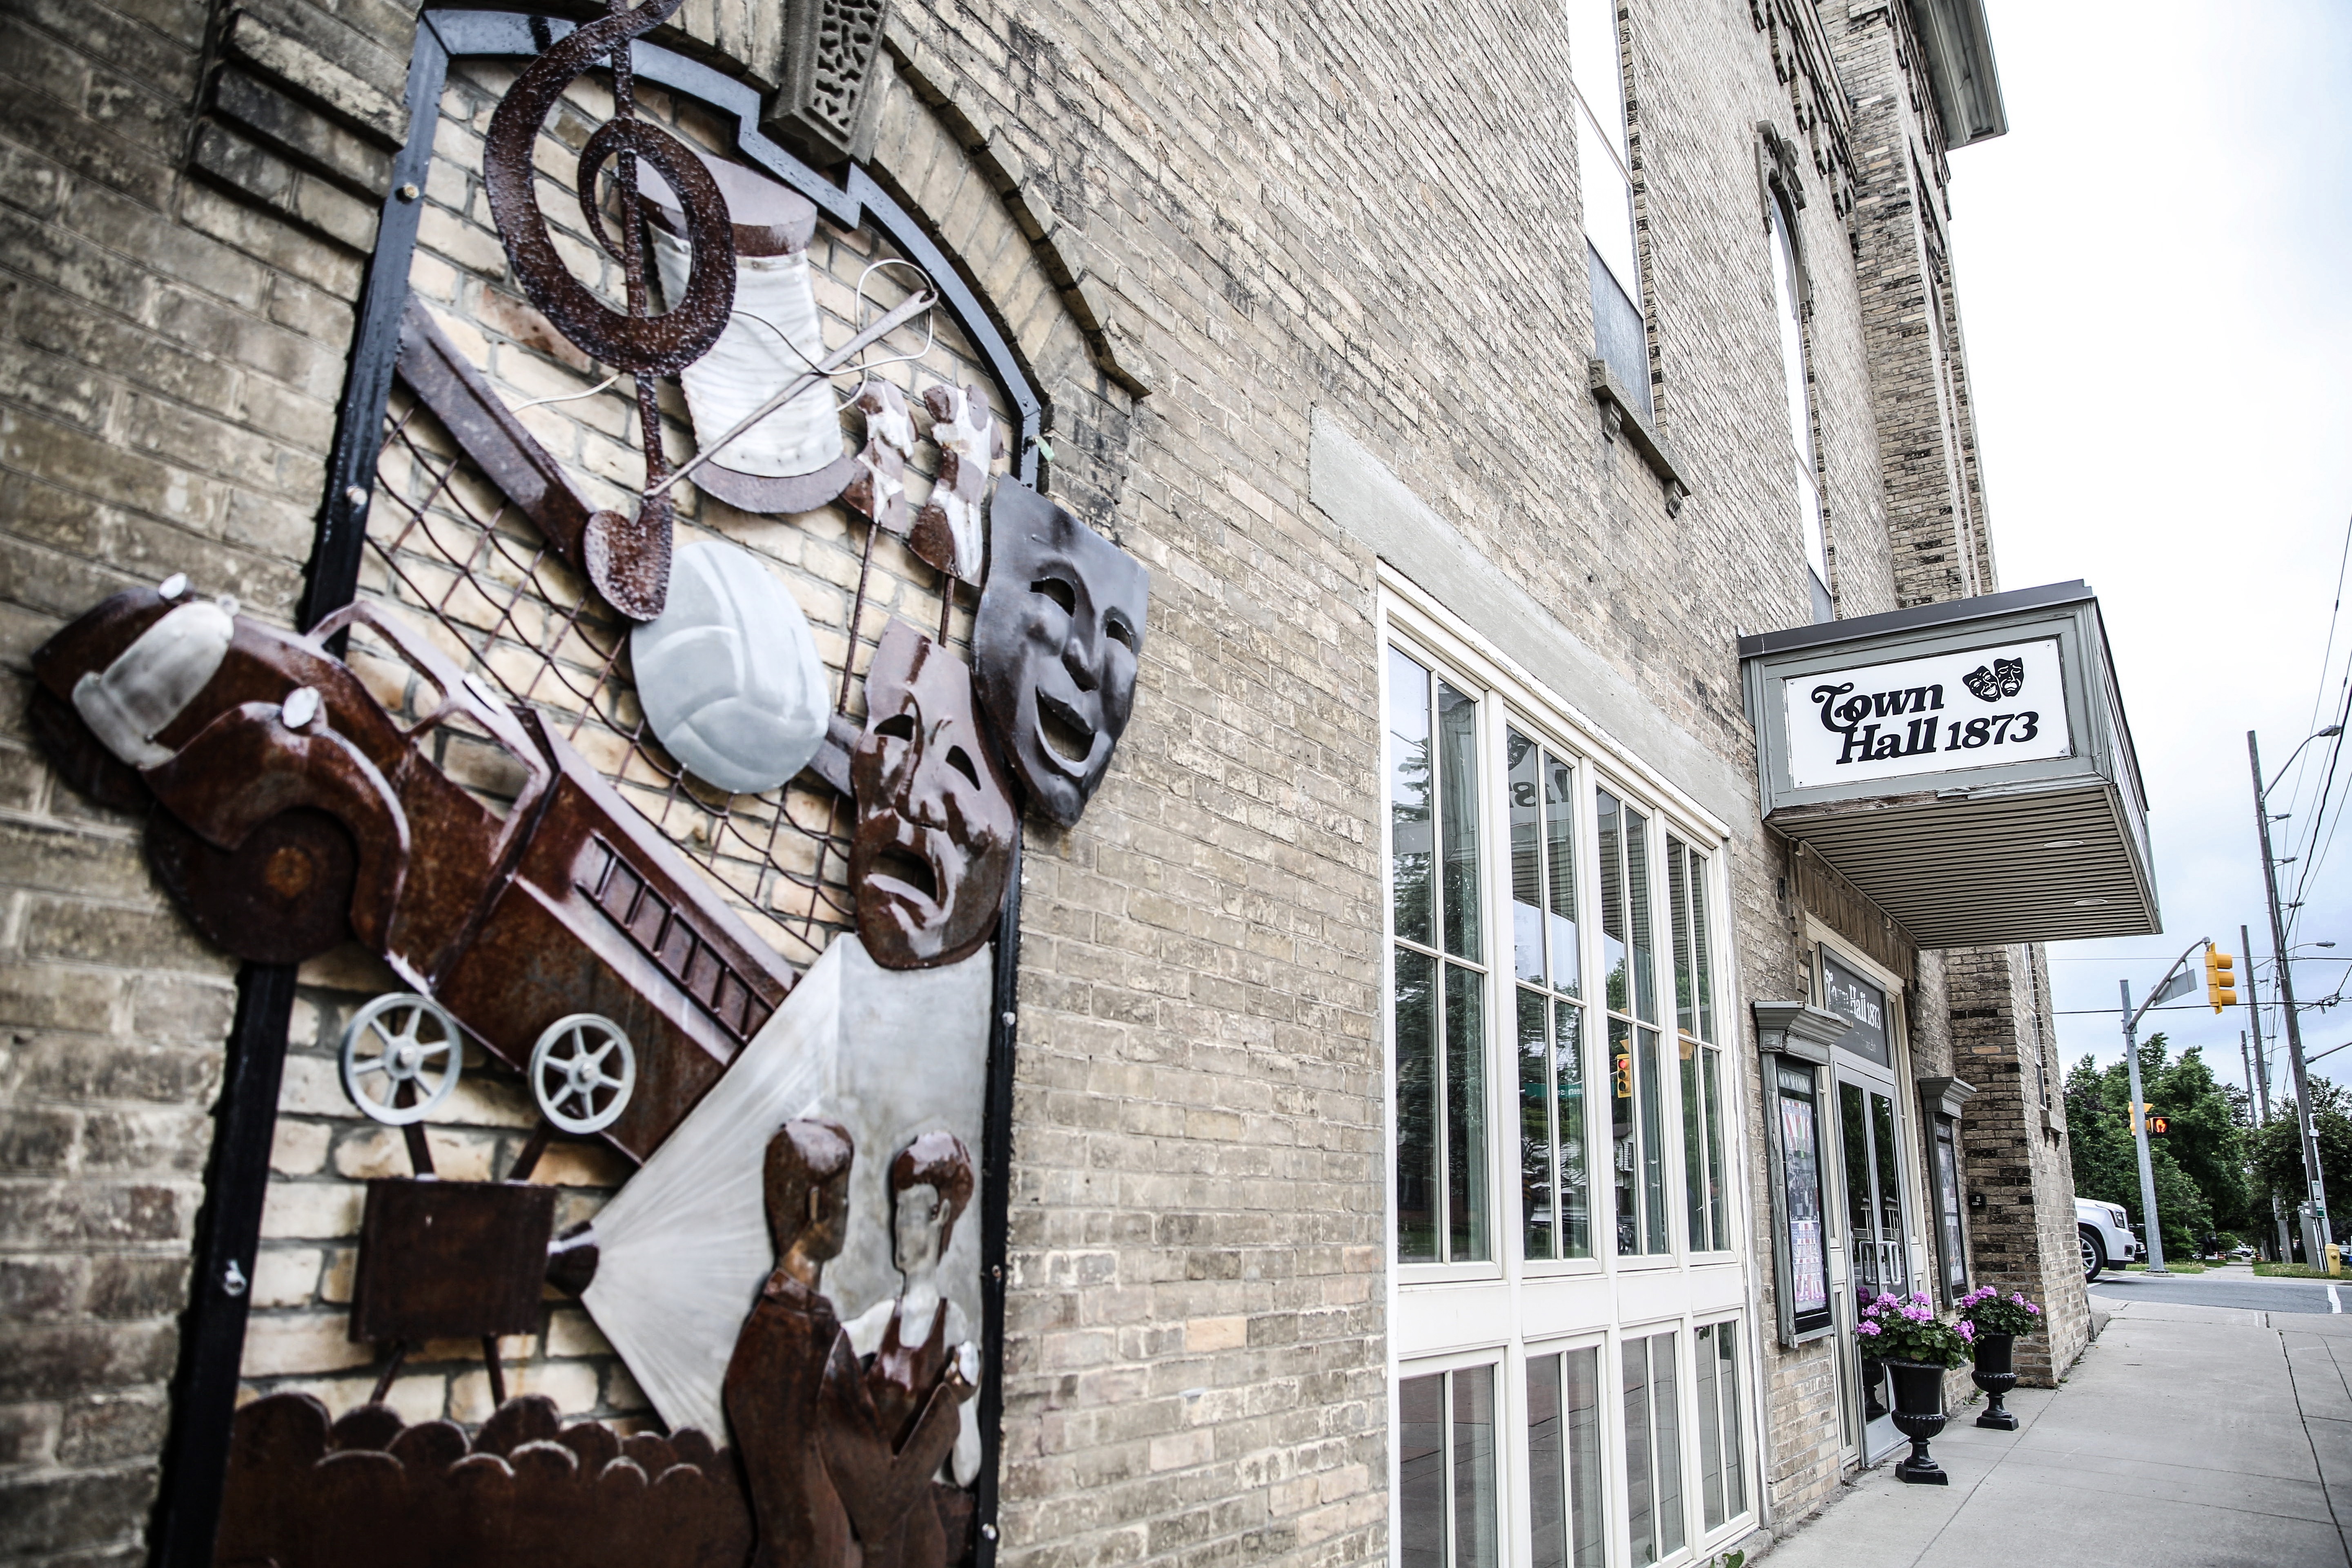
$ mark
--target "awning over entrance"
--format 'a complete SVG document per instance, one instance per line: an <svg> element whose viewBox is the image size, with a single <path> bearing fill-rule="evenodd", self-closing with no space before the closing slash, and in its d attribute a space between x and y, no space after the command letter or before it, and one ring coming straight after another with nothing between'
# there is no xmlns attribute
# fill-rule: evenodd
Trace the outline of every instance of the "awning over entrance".
<svg viewBox="0 0 2352 1568"><path fill-rule="evenodd" d="M1758 731L1760 806L1769 826L1811 847L1930 948L2143 934L2161 930L2147 840L2146 801L2095 595L2079 581L1746 637L1740 642L1748 711Z"/></svg>

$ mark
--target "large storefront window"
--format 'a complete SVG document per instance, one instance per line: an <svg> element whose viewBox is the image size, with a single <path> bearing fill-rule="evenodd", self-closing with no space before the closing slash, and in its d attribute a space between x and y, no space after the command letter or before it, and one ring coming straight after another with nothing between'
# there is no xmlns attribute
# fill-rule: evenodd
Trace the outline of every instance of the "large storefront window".
<svg viewBox="0 0 2352 1568"><path fill-rule="evenodd" d="M1577 892L1576 774L1571 765L1513 728L1507 736L1521 1136L1521 1193L1524 1256L1529 1258L1586 1258L1592 1255L1590 1175L1587 1160L1581 963Z"/></svg>
<svg viewBox="0 0 2352 1568"><path fill-rule="evenodd" d="M1755 1519L1752 1342L1731 1185L1743 1162L1724 934L1727 833L1640 763L1568 722L1562 705L1530 691L1423 617L1391 640L1385 665L1397 1298L1391 1332L1397 1368L1396 1552L1412 1568L1610 1568L1699 1558L1737 1540ZM1509 1325L1490 1350L1465 1344L1465 1324ZM1640 1274L1636 1324L1619 1324L1626 1275Z"/></svg>
<svg viewBox="0 0 2352 1568"><path fill-rule="evenodd" d="M1747 1504L1738 1359L1738 1323L1727 1321L1704 1326L1696 1331L1694 1366L1700 1453L1700 1489L1705 1526L1711 1531L1745 1510Z"/></svg>
<svg viewBox="0 0 2352 1568"><path fill-rule="evenodd" d="M1652 1564L1682 1550L1685 1531L1680 1410L1675 1367L1675 1335L1665 1333L1622 1341L1622 1393L1625 1435L1625 1474L1633 1563Z"/></svg>
<svg viewBox="0 0 2352 1568"><path fill-rule="evenodd" d="M1500 1559L1497 1515L1494 1367L1480 1366L1404 1379L1399 1387L1399 1509L1403 1524L1399 1554L1403 1568L1497 1568Z"/></svg>
<svg viewBox="0 0 2352 1568"><path fill-rule="evenodd" d="M1402 1261L1476 1260L1488 1257L1485 999L1477 823L1479 813L1475 701L1404 654L1391 653L1389 769L1393 900L1397 1121L1398 1256Z"/></svg>
<svg viewBox="0 0 2352 1568"><path fill-rule="evenodd" d="M1688 1248L1695 1252L1730 1249L1735 1244L1729 1225L1723 1145L1723 1070L1716 1046L1706 925L1706 868L1704 859L1671 834L1666 839L1670 904L1673 923L1679 1053L1681 1068Z"/></svg>
<svg viewBox="0 0 2352 1568"><path fill-rule="evenodd" d="M1661 1079L1658 999L1653 926L1650 819L1606 790L1597 792L1603 959L1607 993L1617 1246L1619 1254L1664 1253L1670 1250Z"/></svg>
<svg viewBox="0 0 2352 1568"><path fill-rule="evenodd" d="M1528 1357L1527 1384L1533 1568L1604 1568L1606 1552L1602 1460L1603 1441L1600 1350L1589 1347Z"/></svg>

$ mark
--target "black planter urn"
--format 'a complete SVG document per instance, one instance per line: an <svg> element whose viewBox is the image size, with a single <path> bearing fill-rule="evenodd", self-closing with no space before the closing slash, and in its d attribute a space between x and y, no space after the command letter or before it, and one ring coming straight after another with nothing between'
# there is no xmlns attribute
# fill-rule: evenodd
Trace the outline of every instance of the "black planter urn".
<svg viewBox="0 0 2352 1568"><path fill-rule="evenodd" d="M1893 1425L1912 1443L1912 1453L1895 1465L1895 1479L1907 1484L1948 1485L1948 1477L1928 1453L1928 1442L1944 1429L1948 1418L1942 1408L1942 1380L1946 1369L1939 1365L1889 1359L1884 1362L1894 1388Z"/></svg>
<svg viewBox="0 0 2352 1568"><path fill-rule="evenodd" d="M1976 1426L2013 1432L2020 1426L2017 1416L2004 1408L2003 1398L2019 1380L2012 1364L2013 1335L2006 1333L1979 1332L1974 1342L1974 1368L1971 1380L1988 1397L1988 1408L1976 1418Z"/></svg>

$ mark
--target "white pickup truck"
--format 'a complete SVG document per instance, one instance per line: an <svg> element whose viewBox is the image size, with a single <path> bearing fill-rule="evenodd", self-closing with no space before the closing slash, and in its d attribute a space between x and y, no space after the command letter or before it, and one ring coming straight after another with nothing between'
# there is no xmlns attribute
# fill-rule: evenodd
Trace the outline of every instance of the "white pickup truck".
<svg viewBox="0 0 2352 1568"><path fill-rule="evenodd" d="M2126 1212L2121 1205L2078 1197L2075 1201L2082 1263L2085 1283L2095 1279L2103 1270L2146 1259L2145 1246L2131 1229Z"/></svg>

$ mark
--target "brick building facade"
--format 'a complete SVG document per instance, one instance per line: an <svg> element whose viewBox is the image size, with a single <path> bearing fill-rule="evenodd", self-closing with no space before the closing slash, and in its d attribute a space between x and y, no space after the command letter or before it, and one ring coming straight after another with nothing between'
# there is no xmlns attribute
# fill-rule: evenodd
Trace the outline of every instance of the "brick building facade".
<svg viewBox="0 0 2352 1568"><path fill-rule="evenodd" d="M1928 949L1820 857L1759 819L1757 728L1743 704L1738 637L1982 595L1997 589L1952 276L1947 152L1981 133L1991 58L1967 0L1629 0L1572 40L1558 16L1474 7L1180 11L1145 0L901 5L889 10L856 166L911 225L820 222L820 305L847 323L868 260L929 245L977 302L899 374L908 391L989 384L1000 419L1021 401L990 366L1014 366L1042 407L1042 445L996 465L1038 484L1150 568L1151 606L1134 717L1100 792L1075 827L1027 827L1012 1037L1000 1446L983 1552L1013 1564L1696 1561L1789 1527L1874 1457L1841 1334L1793 1342L1774 1263L1767 1063L1748 1005L1823 997L1826 961L1889 1006L1887 1246L1905 1283L1937 1279L1931 1109L1920 1083L1957 1079L1968 1280L2021 1289L2051 1305L2020 1370L2053 1380L2080 1352L2088 1311L2070 1245L2072 1180L2039 948ZM409 289L598 505L626 504L634 404L521 300L483 196L481 136L515 58L458 58L419 100L411 73L431 20L385 0L11 0L0 16L0 1562L198 1562L218 1431L191 1425L192 1390L225 1354L237 1399L300 1391L339 1414L368 1401L379 1361L343 1332L367 1178L398 1173L403 1145L355 1114L333 1078L344 1023L390 988L382 964L354 946L278 983L220 953L177 912L151 873L137 819L68 788L31 738L32 652L108 594L173 574L297 627L314 619L333 528L386 529L341 468L371 289ZM1664 1011L1555 972L1529 977L1548 1017L1593 1013L1551 1067L1569 1083L1719 1062L1719 1087L1626 1100L1616 1199L1556 1110L1541 1184L1507 1180L1503 1129L1527 1126L1498 1067L1475 1079L1490 1123L1450 1123L1462 1215L1412 1247L1400 962L1474 976L1506 1063L1510 982L1499 966L1513 867L1498 769L1556 754L1582 812L1559 828L1585 891L1580 936L1601 965L1654 965ZM1496 953L1403 944L1391 742L1396 658L1473 703ZM974 600L832 504L784 521L688 497L681 525L746 547L791 586L845 683L876 629L840 612L851 584L969 647ZM720 89L772 102L803 11L781 1L688 0L641 47L677 61L642 109L720 157L738 131ZM509 1392L545 1394L568 1415L651 1426L640 1386L576 1305L503 1344ZM1546 1557L1522 1387L1590 1363L1609 1389ZM429 1141L446 1174L487 1177L528 1136L528 1099L511 1074L471 1076ZM491 1409L480 1358L466 1344L425 1346L385 1396L406 1419L479 1424ZM804 968L836 933L814 906L719 889L783 958ZM1595 280L1597 158L1616 157L1635 276L1612 305ZM627 1163L591 1145L549 1157L562 1225L594 1213ZM633 772L625 746L591 757L692 854L723 829ZM612 101L585 78L542 134L543 166L575 150ZM1488 1523L1432 1534L1430 1473L1471 1488ZM1639 364L1601 353L1600 310L1637 312ZM394 544L356 568L362 596L404 601ZM1632 877L1630 960L1590 911ZM239 1252L221 1194L244 1179L265 1201Z"/></svg>

